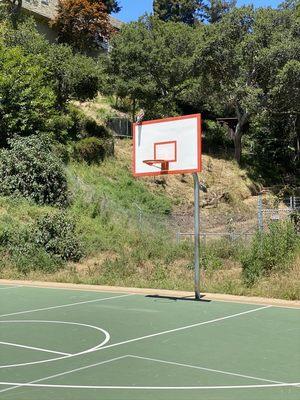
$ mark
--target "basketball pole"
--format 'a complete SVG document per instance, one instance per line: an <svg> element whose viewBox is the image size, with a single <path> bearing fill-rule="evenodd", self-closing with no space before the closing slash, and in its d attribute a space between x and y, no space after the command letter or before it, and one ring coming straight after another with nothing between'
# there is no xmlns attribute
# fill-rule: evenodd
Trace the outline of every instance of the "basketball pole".
<svg viewBox="0 0 300 400"><path fill-rule="evenodd" d="M201 300L200 289L200 213L199 209L200 197L200 187L199 178L197 173L193 173L194 185L194 243L195 247L194 252L194 273L195 295L195 300Z"/></svg>

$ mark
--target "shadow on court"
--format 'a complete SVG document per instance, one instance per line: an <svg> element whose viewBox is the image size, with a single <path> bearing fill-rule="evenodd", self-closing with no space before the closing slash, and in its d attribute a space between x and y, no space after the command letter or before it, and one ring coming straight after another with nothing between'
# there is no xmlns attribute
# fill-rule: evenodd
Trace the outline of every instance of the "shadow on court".
<svg viewBox="0 0 300 400"><path fill-rule="evenodd" d="M153 295L148 295L144 297L151 298L161 300L166 300L179 301L183 301L202 302L209 303L212 301L208 299L203 298L206 296L202 295L200 300L197 300L193 297L195 296L181 297L171 296Z"/></svg>

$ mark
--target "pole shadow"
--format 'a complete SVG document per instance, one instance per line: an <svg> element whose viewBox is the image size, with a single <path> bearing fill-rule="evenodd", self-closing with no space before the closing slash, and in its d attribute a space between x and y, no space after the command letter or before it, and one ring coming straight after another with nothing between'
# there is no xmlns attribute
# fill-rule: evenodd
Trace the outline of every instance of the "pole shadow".
<svg viewBox="0 0 300 400"><path fill-rule="evenodd" d="M184 301L201 302L210 303L211 301L212 300L204 299L205 295L202 295L200 299L195 299L195 297L194 296L182 297L172 296L154 295L147 295L146 298L150 298L160 300L165 300L180 301Z"/></svg>

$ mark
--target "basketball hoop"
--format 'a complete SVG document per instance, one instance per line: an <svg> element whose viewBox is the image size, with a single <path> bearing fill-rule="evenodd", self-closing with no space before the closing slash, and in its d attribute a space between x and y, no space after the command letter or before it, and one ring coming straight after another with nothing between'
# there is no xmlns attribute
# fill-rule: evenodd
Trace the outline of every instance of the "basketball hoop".
<svg viewBox="0 0 300 400"><path fill-rule="evenodd" d="M156 167L156 163L157 164L157 168L161 170L161 172L164 172L169 170L169 162L168 160L164 160L160 159L161 160L145 160L142 162L150 166ZM159 165L160 163L160 167Z"/></svg>

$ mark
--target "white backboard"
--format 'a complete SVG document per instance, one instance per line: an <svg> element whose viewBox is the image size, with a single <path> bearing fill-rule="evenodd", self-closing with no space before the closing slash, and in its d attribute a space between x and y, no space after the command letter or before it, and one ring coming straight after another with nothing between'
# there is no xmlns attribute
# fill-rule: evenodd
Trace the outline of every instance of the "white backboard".
<svg viewBox="0 0 300 400"><path fill-rule="evenodd" d="M201 114L185 116L149 121L133 124L133 172L134 176L152 176L166 174L183 174L197 172L201 172Z"/></svg>

